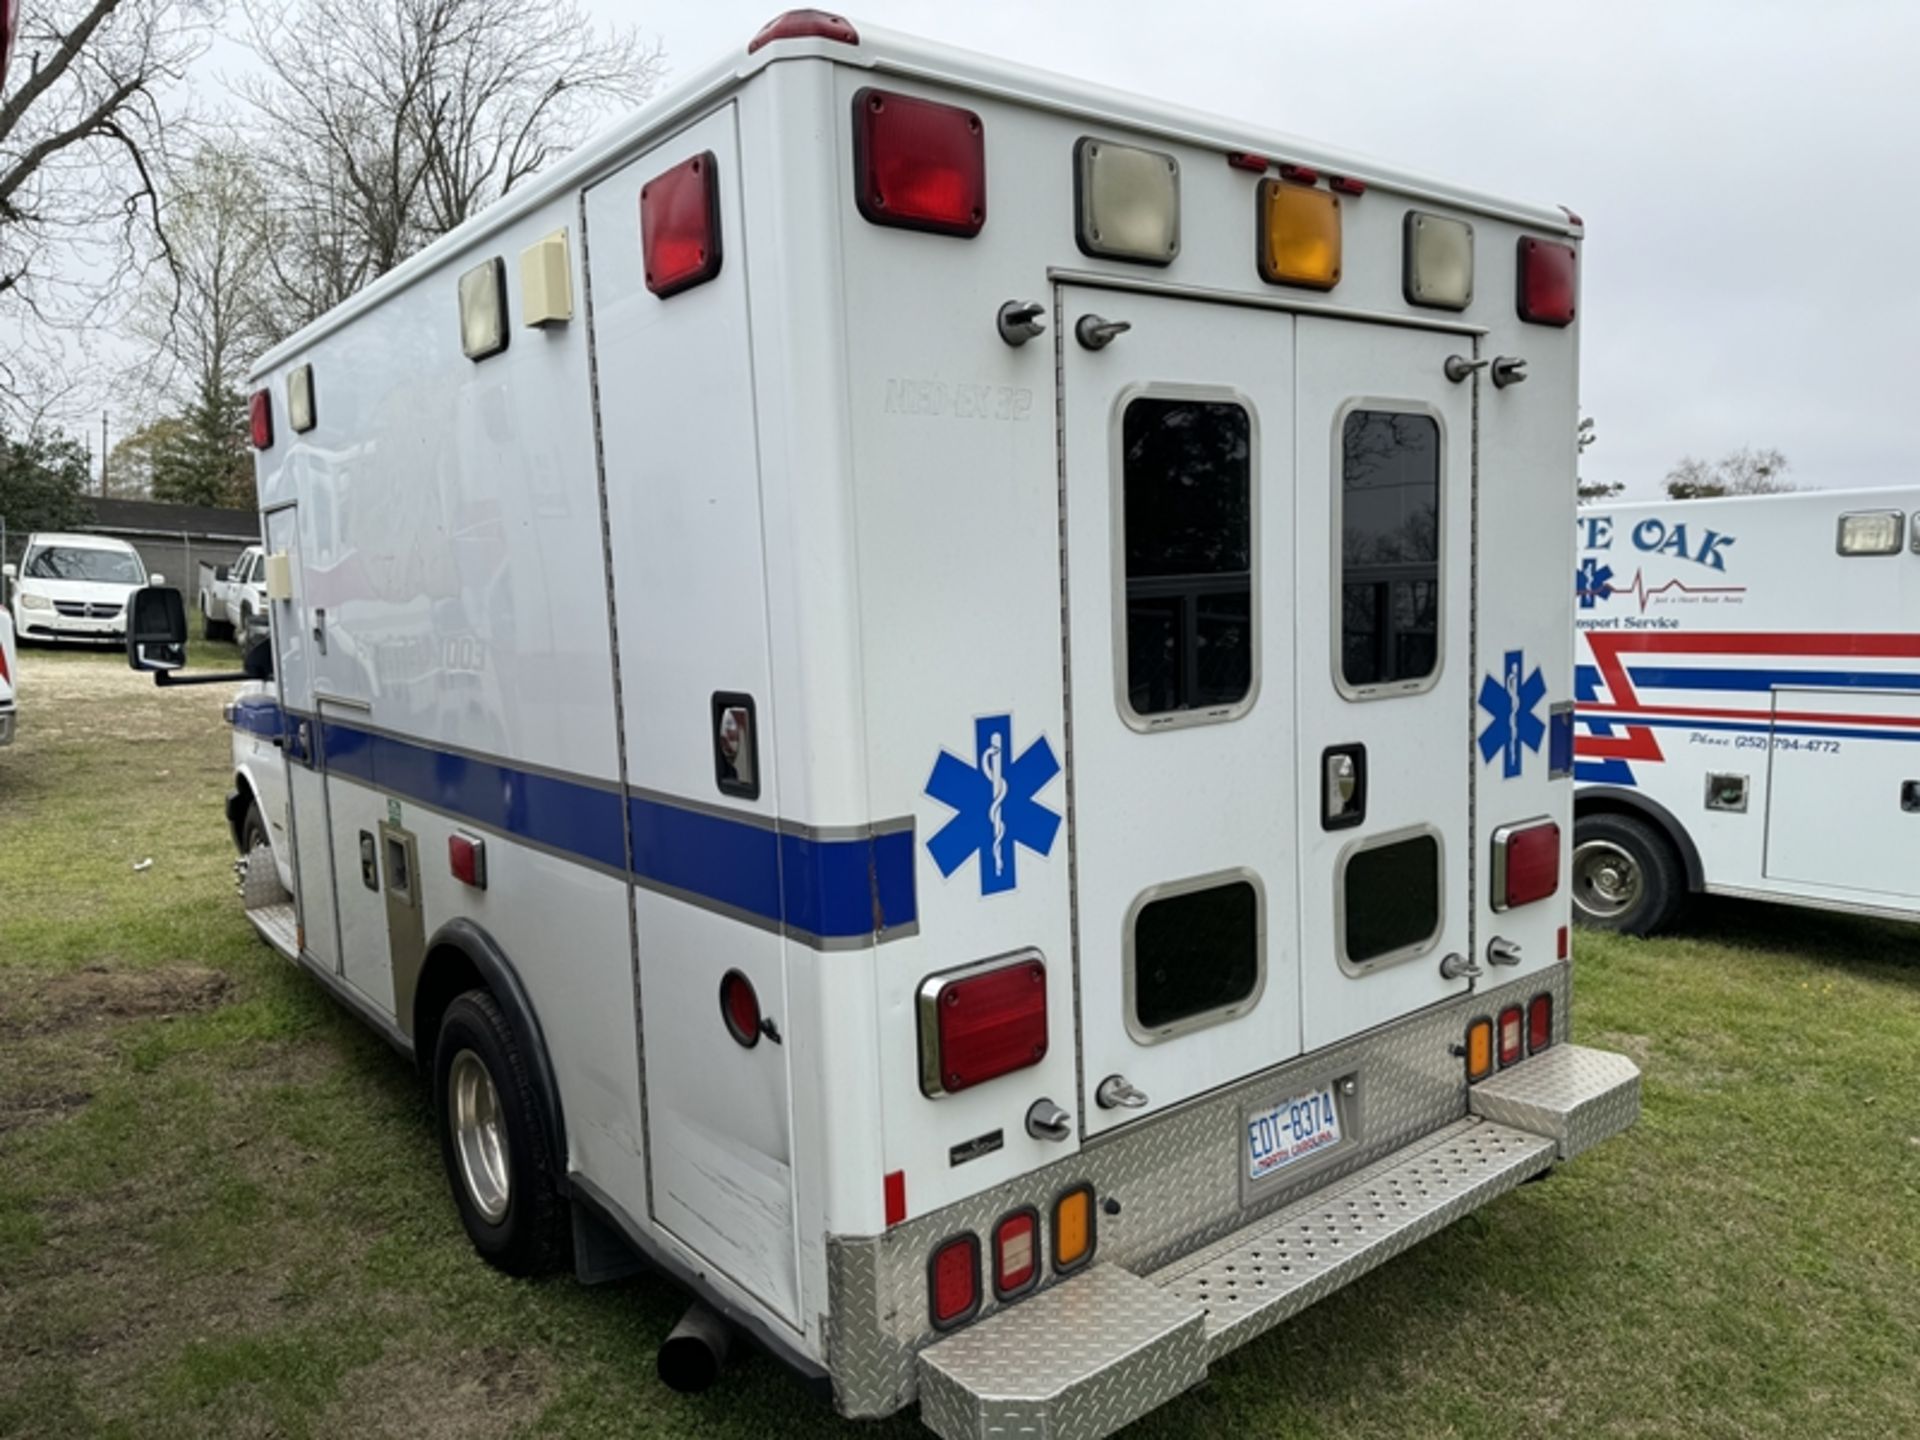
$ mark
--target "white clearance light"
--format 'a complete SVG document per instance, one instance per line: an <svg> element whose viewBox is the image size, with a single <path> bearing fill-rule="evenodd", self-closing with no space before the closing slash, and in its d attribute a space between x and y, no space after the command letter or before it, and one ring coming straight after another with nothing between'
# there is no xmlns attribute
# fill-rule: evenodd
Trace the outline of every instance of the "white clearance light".
<svg viewBox="0 0 1920 1440"><path fill-rule="evenodd" d="M308 364L297 367L288 373L287 384L289 424L296 433L306 433L316 426L312 365Z"/></svg>
<svg viewBox="0 0 1920 1440"><path fill-rule="evenodd" d="M1876 511L1842 515L1839 522L1838 550L1841 555L1880 555L1897 553L1901 547L1904 516L1900 511Z"/></svg>
<svg viewBox="0 0 1920 1440"><path fill-rule="evenodd" d="M1404 221L1404 295L1409 304L1461 311L1472 301L1474 270L1472 225L1464 221L1419 211L1408 211Z"/></svg>
<svg viewBox="0 0 1920 1440"><path fill-rule="evenodd" d="M504 270L504 261L494 256L461 275L458 286L462 344L466 358L478 361L503 351L508 343Z"/></svg>
<svg viewBox="0 0 1920 1440"><path fill-rule="evenodd" d="M1083 136L1076 144L1076 187L1078 243L1087 255L1166 265L1179 251L1179 167L1176 158L1168 154Z"/></svg>
<svg viewBox="0 0 1920 1440"><path fill-rule="evenodd" d="M523 251L520 256L522 323L529 329L570 322L573 310L567 233L564 228L544 237Z"/></svg>

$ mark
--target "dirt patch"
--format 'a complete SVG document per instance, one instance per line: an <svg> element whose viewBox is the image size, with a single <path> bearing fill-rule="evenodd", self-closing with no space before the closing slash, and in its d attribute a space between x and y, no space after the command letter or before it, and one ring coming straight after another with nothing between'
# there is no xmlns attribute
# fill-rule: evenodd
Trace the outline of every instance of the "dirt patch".
<svg viewBox="0 0 1920 1440"><path fill-rule="evenodd" d="M8 1095L0 1092L0 1135L32 1125L56 1121L83 1108L93 1098L90 1091L46 1091Z"/></svg>
<svg viewBox="0 0 1920 1440"><path fill-rule="evenodd" d="M231 982L221 971L197 967L172 967L151 970L121 971L98 965L48 979L30 991L24 1003L0 1002L0 1035L46 1034L105 1020L167 1018L209 1010L221 1004Z"/></svg>
<svg viewBox="0 0 1920 1440"><path fill-rule="evenodd" d="M352 1373L343 1381L339 1400L314 1428L318 1435L415 1437L420 1440L505 1436L521 1432L540 1416L543 1386L541 1368L534 1356L491 1346L448 1353L417 1354L393 1348L377 1362Z"/></svg>

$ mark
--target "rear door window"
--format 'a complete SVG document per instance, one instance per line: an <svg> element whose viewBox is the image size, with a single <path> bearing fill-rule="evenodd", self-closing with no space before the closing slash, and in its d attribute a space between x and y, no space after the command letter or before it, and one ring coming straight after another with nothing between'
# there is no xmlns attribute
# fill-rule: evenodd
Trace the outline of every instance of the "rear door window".
<svg viewBox="0 0 1920 1440"><path fill-rule="evenodd" d="M1128 402L1122 419L1122 458L1126 703L1133 716L1150 722L1185 713L1225 718L1250 696L1254 684L1252 420L1247 407L1234 401L1146 396Z"/></svg>
<svg viewBox="0 0 1920 1440"><path fill-rule="evenodd" d="M1424 689L1438 671L1441 598L1440 559L1441 439L1438 421L1429 414L1354 408L1343 421L1338 515L1340 530L1339 661L1342 689L1360 695L1381 687Z"/></svg>

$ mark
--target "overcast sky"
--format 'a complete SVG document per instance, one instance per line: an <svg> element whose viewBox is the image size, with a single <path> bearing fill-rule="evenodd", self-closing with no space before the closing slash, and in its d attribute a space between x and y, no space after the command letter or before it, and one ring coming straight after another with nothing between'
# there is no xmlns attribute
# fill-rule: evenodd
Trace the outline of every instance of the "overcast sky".
<svg viewBox="0 0 1920 1440"><path fill-rule="evenodd" d="M1582 462L1585 479L1625 481L1631 493L1650 494L1682 455L1714 458L1741 445L1782 449L1802 487L1920 483L1903 416L1920 395L1920 4L1909 0L1717 0L1419 3L1408 0L1160 0L873 0L848 15L1307 137L1518 199L1570 206L1585 218L1582 400L1601 437ZM683 76L747 41L781 0L651 3L638 12ZM585 0L609 20L637 13L619 0Z"/></svg>

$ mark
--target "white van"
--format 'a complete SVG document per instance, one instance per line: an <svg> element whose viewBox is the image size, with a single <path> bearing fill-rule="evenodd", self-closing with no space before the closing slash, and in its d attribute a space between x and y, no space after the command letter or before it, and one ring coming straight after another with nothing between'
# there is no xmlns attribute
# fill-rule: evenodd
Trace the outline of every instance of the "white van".
<svg viewBox="0 0 1920 1440"><path fill-rule="evenodd" d="M252 405L275 682L236 701L236 831L252 836L245 886L256 926L432 1077L453 1197L476 1248L514 1271L572 1254L590 1279L646 1259L702 1301L660 1360L676 1384L711 1376L718 1334L743 1329L863 1417L914 1404L941 1435L1105 1433L1201 1381L1210 1363L1444 1225L1631 1124L1639 1095L1631 1061L1570 1043L1571 593L1579 221L1311 144L810 12L795 12L292 338L258 363ZM147 591L135 662L173 667L185 608Z"/></svg>
<svg viewBox="0 0 1920 1440"><path fill-rule="evenodd" d="M1578 626L1574 905L1584 923L1642 935L1670 923L1690 893L1707 892L1897 918L1920 918L1920 486L1701 500L1596 505L1579 512Z"/></svg>
<svg viewBox="0 0 1920 1440"><path fill-rule="evenodd" d="M79 641L121 643L126 637L126 608L130 596L143 586L164 584L164 576L149 575L140 554L126 541L93 535L45 532L30 535L18 567L8 566L5 573L12 582L11 608L18 638L23 641L54 642Z"/></svg>

